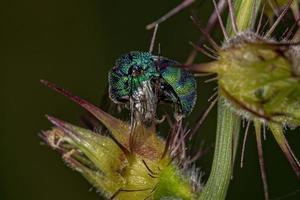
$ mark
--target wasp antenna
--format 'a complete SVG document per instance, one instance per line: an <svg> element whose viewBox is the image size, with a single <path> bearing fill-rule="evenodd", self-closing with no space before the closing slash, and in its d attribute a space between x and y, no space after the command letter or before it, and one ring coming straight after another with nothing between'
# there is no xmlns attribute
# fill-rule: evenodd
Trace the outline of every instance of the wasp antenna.
<svg viewBox="0 0 300 200"><path fill-rule="evenodd" d="M238 32L237 26L236 19L234 15L234 11L233 7L232 2L231 0L227 0L229 9L230 18L232 23L232 27L235 34L239 33Z"/></svg>
<svg viewBox="0 0 300 200"><path fill-rule="evenodd" d="M255 130L257 146L259 161L260 168L262 181L263 183L264 194L265 200L269 200L268 188L266 175L265 170L263 154L263 151L261 137L261 123L258 121L254 121Z"/></svg>
<svg viewBox="0 0 300 200"><path fill-rule="evenodd" d="M168 12L160 18L157 20L151 23L146 26L146 29L149 30L155 27L156 25L161 23L165 21L169 18L176 14L185 8L189 6L196 1L194 0L184 0L183 2Z"/></svg>
<svg viewBox="0 0 300 200"><path fill-rule="evenodd" d="M264 11L265 9L265 2L262 7L262 8L259 20L258 25L256 29L256 34L259 34L262 23Z"/></svg>
<svg viewBox="0 0 300 200"><path fill-rule="evenodd" d="M156 24L155 27L155 29L154 29L152 37L150 46L149 51L151 54L153 51L153 50L155 43L156 36L158 28L158 24Z"/></svg>
<svg viewBox="0 0 300 200"><path fill-rule="evenodd" d="M213 39L207 32L205 29L202 29L199 23L196 19L195 17L191 16L191 19L192 21L199 30L203 35L204 36L208 39L209 43L213 46L213 48L217 50L220 49L218 45Z"/></svg>
<svg viewBox="0 0 300 200"><path fill-rule="evenodd" d="M223 35L225 39L226 40L228 40L229 39L228 34L226 30L223 22L221 16L219 9L215 1L216 0L213 0L213 2L215 9L216 14L221 28Z"/></svg>
<svg viewBox="0 0 300 200"><path fill-rule="evenodd" d="M244 155L246 143L248 136L249 128L251 121L248 121L245 131L243 141L241 156L240 168L243 168L244 162Z"/></svg>
<svg viewBox="0 0 300 200"><path fill-rule="evenodd" d="M270 28L268 32L265 35L266 38L270 37L273 32L283 18L286 14L293 1L294 0L289 0L289 1L285 8L282 12L278 17L274 23Z"/></svg>

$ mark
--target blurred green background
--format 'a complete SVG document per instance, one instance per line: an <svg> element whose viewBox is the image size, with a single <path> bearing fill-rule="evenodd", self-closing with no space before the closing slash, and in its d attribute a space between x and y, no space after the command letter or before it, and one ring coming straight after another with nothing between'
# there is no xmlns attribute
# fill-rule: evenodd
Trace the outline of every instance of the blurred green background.
<svg viewBox="0 0 300 200"><path fill-rule="evenodd" d="M134 50L148 50L152 32L145 31L145 26L182 1L168 1L154 0L150 1L132 0L128 1L116 0L29 0L25 1L17 0L2 0L0 4L0 64L1 68L0 163L0 200L83 200L92 200L101 199L96 191L77 173L65 166L58 154L41 144L38 135L39 131L48 129L51 125L44 117L46 113L74 123L78 123L78 117L83 111L76 105L60 95L51 91L39 83L39 79L45 79L51 81L96 104L100 101L106 87L108 70L113 66L115 59L123 53ZM268 134L268 140L264 142L264 153L271 197L275 199L300 199L300 184L272 137ZM158 40L161 44L163 56L184 62L191 49L187 41L196 41L200 35L189 19L192 9L187 9L161 25L158 32ZM251 131L245 154L245 167L241 169L236 166L227 199L263 199L255 139ZM213 93L212 89L215 85L205 83L200 78L199 83L199 98L197 106L191 117L187 121L191 127L195 120L207 107L207 98ZM196 147L200 144L200 140L205 140L207 147L213 145L214 139L216 118L215 109L210 115L197 136ZM199 16L201 22L205 23L212 10L212 2L203 0L197 2L192 8ZM204 179L208 177L213 151L212 149L198 162L205 174ZM300 136L298 130L288 135L289 140L296 153L300 158ZM289 197L277 198L290 193ZM240 160L240 146L237 161ZM206 58L199 56L200 61Z"/></svg>

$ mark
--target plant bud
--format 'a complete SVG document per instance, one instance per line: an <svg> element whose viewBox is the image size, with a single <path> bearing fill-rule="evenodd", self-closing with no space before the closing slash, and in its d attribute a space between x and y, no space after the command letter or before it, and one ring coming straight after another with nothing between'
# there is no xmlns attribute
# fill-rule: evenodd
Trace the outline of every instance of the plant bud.
<svg viewBox="0 0 300 200"><path fill-rule="evenodd" d="M109 131L110 135L106 135L79 127L73 125L53 117L47 116L54 128L41 134L42 139L51 147L61 153L64 160L70 167L79 172L96 188L107 198L124 200L131 199L184 199L189 200L199 195L200 187L199 179L195 180L195 176L190 173L193 170L183 170L179 164L170 153L168 144L162 139L158 137L155 128L145 127L142 122L137 122L133 131L128 123L117 119L93 105L82 99L48 82L42 81L49 87L63 94L84 108L97 118Z"/></svg>
<svg viewBox="0 0 300 200"><path fill-rule="evenodd" d="M217 73L220 91L226 99L226 103L232 110L243 118L254 121L259 121L261 125L265 124L269 126L277 142L287 157L298 176L300 176L300 166L283 134L284 127L296 127L300 125L300 64L299 53L300 45L296 43L277 42L269 39L263 38L251 32L241 33L226 41L222 48L218 49L218 56L217 60L210 63L191 66L191 70L201 72L210 72Z"/></svg>

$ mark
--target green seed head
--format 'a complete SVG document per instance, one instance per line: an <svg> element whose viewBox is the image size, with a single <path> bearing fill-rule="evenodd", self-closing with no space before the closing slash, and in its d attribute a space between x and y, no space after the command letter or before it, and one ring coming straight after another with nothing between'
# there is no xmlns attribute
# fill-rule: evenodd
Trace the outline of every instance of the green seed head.
<svg viewBox="0 0 300 200"><path fill-rule="evenodd" d="M42 139L51 147L61 153L64 160L70 167L79 172L96 188L107 198L123 200L132 199L132 200L149 199L192 199L198 195L201 189L200 178L195 176L194 170L183 170L182 163L173 156L178 156L174 149L182 149L177 146L176 140L168 143L158 136L154 127L145 127L142 122L137 122L132 130L127 122L119 120L84 100L72 95L68 92L50 83L43 81L46 85L55 90L64 94L87 110L99 120L109 131L109 136L96 130L92 131L87 129L78 127L53 117L48 116L48 118L54 126L54 128L41 134ZM182 144L182 140L177 143Z"/></svg>
<svg viewBox="0 0 300 200"><path fill-rule="evenodd" d="M236 112L242 115L243 117L252 119L256 117L260 118L261 120L279 123L283 125L290 125L292 126L300 124L300 75L299 56L297 53L299 46L264 39L252 33L244 33L236 36L224 44L224 46L218 51L219 56L217 61L214 62L208 67L209 71L217 72L220 87L222 92L225 96L230 105L234 107Z"/></svg>
<svg viewBox="0 0 300 200"><path fill-rule="evenodd" d="M300 166L299 162L293 153L284 135L284 126L295 127L300 125L300 68L299 53L300 47L298 43L293 44L289 42L279 42L261 37L251 32L243 32L226 41L222 48L218 48L218 56L217 60L207 64L194 65L192 70L203 72L210 72L217 73L218 77L220 92L225 98L225 102L227 106L240 116L250 121L254 121L256 125L256 133L260 139L259 131L264 123L269 127L274 137L287 158L298 177L300 177Z"/></svg>

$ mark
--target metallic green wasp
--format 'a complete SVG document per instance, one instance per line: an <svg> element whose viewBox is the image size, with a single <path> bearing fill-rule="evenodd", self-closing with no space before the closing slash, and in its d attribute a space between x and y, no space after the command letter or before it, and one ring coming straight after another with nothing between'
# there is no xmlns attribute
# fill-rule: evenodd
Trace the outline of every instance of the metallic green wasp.
<svg viewBox="0 0 300 200"><path fill-rule="evenodd" d="M134 117L138 117L143 123L150 125L156 117L156 107L159 102L164 102L173 104L175 107L175 113L177 117L184 117L190 114L196 102L196 80L192 74L178 67L179 63L170 59L153 55L148 52L133 51L120 57L117 61L115 65L109 73L109 93L110 97L115 103L127 105L131 110Z"/></svg>

